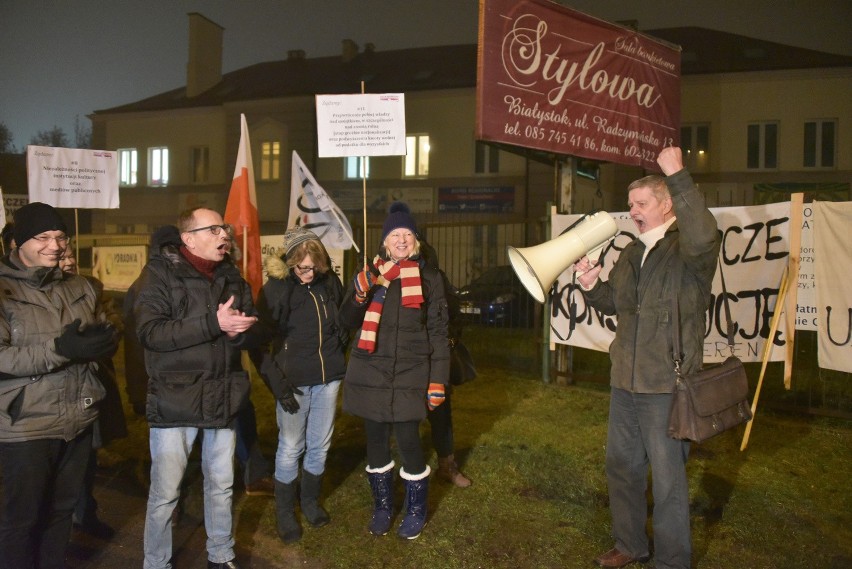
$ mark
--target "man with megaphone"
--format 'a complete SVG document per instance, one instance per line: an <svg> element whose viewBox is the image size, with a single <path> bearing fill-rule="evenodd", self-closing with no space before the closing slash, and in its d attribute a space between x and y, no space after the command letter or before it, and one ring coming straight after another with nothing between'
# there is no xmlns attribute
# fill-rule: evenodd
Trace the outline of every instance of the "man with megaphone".
<svg viewBox="0 0 852 569"><path fill-rule="evenodd" d="M691 559L689 500L686 471L689 443L666 435L675 377L672 355L672 319L673 296L679 304L684 374L701 368L705 322L720 245L716 221L682 161L681 148L669 147L662 150L656 160L665 176L650 175L635 181L629 185L629 213L639 231L639 237L624 248L605 282L599 279L602 266L585 256L573 266L588 304L607 315L617 315L618 323L615 338L611 345L611 395L606 452L606 470L615 547L594 560L601 567L621 567L636 561L645 562L652 556L646 531L648 466L652 470L654 555L656 568L689 568Z"/></svg>

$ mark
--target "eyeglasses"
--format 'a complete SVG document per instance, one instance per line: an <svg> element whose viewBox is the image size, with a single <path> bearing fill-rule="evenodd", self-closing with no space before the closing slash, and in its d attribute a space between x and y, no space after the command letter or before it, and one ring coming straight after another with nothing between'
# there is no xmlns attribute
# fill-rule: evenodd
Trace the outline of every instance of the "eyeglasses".
<svg viewBox="0 0 852 569"><path fill-rule="evenodd" d="M308 266L296 265L295 267L298 272L302 273L313 272L314 272L318 269L314 266Z"/></svg>
<svg viewBox="0 0 852 569"><path fill-rule="evenodd" d="M224 230L227 235L233 235L233 226L229 224L224 224L222 225L213 225L192 229L187 231L187 233L191 233L209 230L211 234L218 236Z"/></svg>
<svg viewBox="0 0 852 569"><path fill-rule="evenodd" d="M31 238L33 239L43 244L43 245L47 245L50 241L54 241L60 246L65 246L68 242L70 238L68 236L64 235L56 237L53 237L45 235L39 235Z"/></svg>

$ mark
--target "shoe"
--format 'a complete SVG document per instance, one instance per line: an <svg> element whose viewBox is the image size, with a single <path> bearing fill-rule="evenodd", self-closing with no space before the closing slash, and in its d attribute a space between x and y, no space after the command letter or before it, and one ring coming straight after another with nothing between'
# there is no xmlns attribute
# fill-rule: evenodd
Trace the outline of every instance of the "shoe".
<svg viewBox="0 0 852 569"><path fill-rule="evenodd" d="M249 496L267 496L272 497L274 494L275 485L272 477L267 476L245 486L245 493Z"/></svg>
<svg viewBox="0 0 852 569"><path fill-rule="evenodd" d="M295 480L288 484L283 483L275 480L275 497L277 533L280 539L286 544L294 543L300 540L302 536L302 529L298 522L295 514L295 510L297 491L297 481Z"/></svg>
<svg viewBox="0 0 852 569"><path fill-rule="evenodd" d="M437 478L449 482L459 488L468 488L473 482L463 474L458 468L458 466L454 459L454 454L443 458L439 457L438 462L438 469L436 473Z"/></svg>
<svg viewBox="0 0 852 569"><path fill-rule="evenodd" d="M319 499L322 483L323 475L315 475L303 469L300 490L301 510L307 521L314 527L321 527L326 525L330 522L330 518L327 512L319 503Z"/></svg>
<svg viewBox="0 0 852 569"><path fill-rule="evenodd" d="M226 562L217 563L208 560L207 565L208 569L240 569L240 565L236 562L236 558Z"/></svg>
<svg viewBox="0 0 852 569"><path fill-rule="evenodd" d="M428 464L423 473L416 475L411 475L405 472L404 467L399 471L405 486L405 502L403 506L404 517L398 528L397 533L400 538L411 540L416 539L422 531L426 523L427 517L427 503L430 468Z"/></svg>
<svg viewBox="0 0 852 569"><path fill-rule="evenodd" d="M92 518L84 523L74 523L73 526L76 530L96 538L107 541L112 539L115 535L115 531L112 527L96 518Z"/></svg>
<svg viewBox="0 0 852 569"><path fill-rule="evenodd" d="M616 548L610 550L594 559L594 561L598 566L608 568L620 568L635 562L645 563L650 560L650 555L646 555L634 558L627 554L623 553Z"/></svg>
<svg viewBox="0 0 852 569"><path fill-rule="evenodd" d="M372 535L381 536L387 534L390 529L393 515L393 481L395 464L392 460L388 465L372 470L367 466L367 475L374 502L374 506L369 526L369 531Z"/></svg>

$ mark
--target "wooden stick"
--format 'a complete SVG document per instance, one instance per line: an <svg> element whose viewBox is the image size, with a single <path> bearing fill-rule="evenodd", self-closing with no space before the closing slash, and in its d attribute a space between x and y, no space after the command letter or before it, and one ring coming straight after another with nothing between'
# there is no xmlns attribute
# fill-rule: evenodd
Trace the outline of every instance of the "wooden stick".
<svg viewBox="0 0 852 569"><path fill-rule="evenodd" d="M363 243L364 249L363 256L364 260L362 268L367 266L368 251L367 246L367 206L366 183L366 170L365 157L361 157L362 186L363 210ZM361 95L365 94L365 85L364 81L361 81Z"/></svg>
<svg viewBox="0 0 852 569"><path fill-rule="evenodd" d="M801 257L801 245L803 210L803 193L795 193L791 195L789 272L792 281L786 298L785 311L786 316L784 329L786 338L783 381L786 390L791 390L792 369L795 347L795 323L797 312L798 283Z"/></svg>
<svg viewBox="0 0 852 569"><path fill-rule="evenodd" d="M757 386L751 408L752 415L752 419L747 422L746 428L740 449L743 452L747 446L754 418L756 414L758 401L766 368L771 354L774 337L780 321L780 316L783 310L784 302L788 286L789 266L785 266L773 315L770 326L770 331L764 348L762 360L762 365Z"/></svg>

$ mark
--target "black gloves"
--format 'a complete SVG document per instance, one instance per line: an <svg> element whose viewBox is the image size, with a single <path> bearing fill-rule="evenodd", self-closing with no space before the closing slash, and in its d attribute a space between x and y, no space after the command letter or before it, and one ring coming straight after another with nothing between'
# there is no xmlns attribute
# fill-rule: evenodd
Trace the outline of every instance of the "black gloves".
<svg viewBox="0 0 852 569"><path fill-rule="evenodd" d="M295 414L300 408L299 404L294 395L303 395L303 392L288 382L285 382L285 390L283 395L278 400L279 403L284 411L290 414Z"/></svg>
<svg viewBox="0 0 852 569"><path fill-rule="evenodd" d="M118 341L114 328L105 323L89 326L81 332L79 328L82 320L78 318L64 327L62 334L54 340L56 353L74 361L83 362L94 361L110 357L115 353Z"/></svg>

